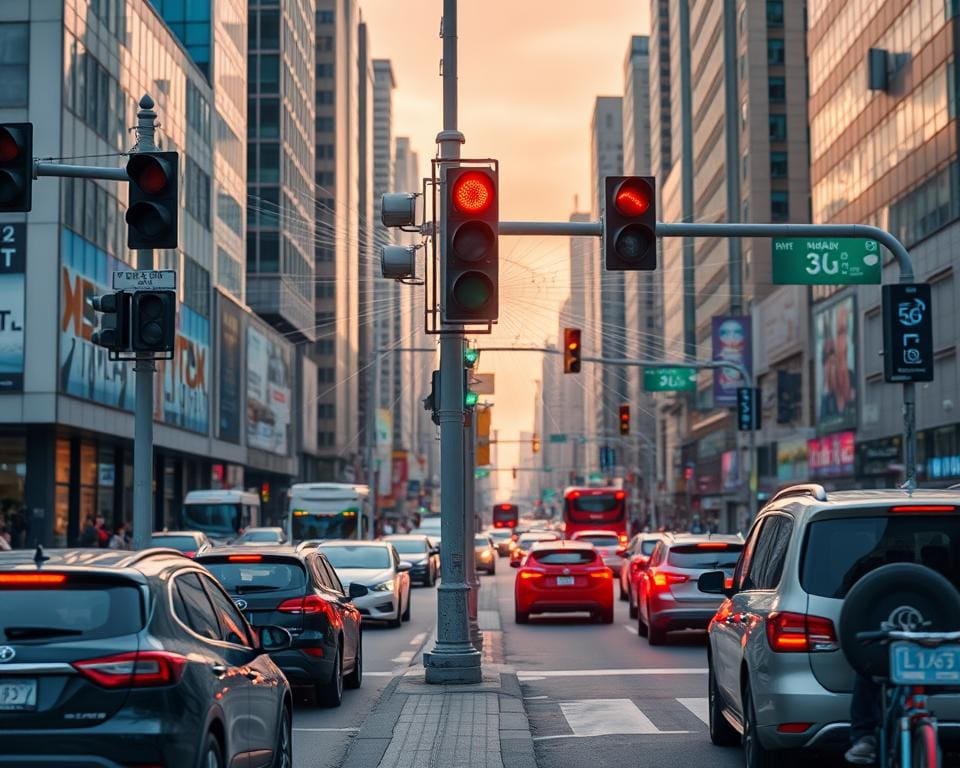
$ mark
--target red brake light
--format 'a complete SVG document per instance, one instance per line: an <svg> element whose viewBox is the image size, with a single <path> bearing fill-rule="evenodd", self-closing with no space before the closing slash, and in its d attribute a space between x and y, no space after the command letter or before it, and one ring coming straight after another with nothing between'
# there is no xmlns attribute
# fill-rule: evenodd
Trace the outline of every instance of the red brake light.
<svg viewBox="0 0 960 768"><path fill-rule="evenodd" d="M276 610L283 613L300 614L308 614L329 613L329 607L328 603L317 595L312 594L304 597L294 598L288 599L281 603Z"/></svg>
<svg viewBox="0 0 960 768"><path fill-rule="evenodd" d="M789 612L774 612L769 615L766 625L768 643L774 652L813 652L832 651L838 648L837 638L833 622L827 618Z"/></svg>
<svg viewBox="0 0 960 768"><path fill-rule="evenodd" d="M454 183L452 194L452 199L457 209L464 213L471 214L481 214L488 210L494 201L495 192L493 182L489 175L480 171L470 171L459 176Z"/></svg>
<svg viewBox="0 0 960 768"><path fill-rule="evenodd" d="M230 562L260 562L263 560L263 556L258 554L238 554L234 555L229 555L227 559Z"/></svg>
<svg viewBox="0 0 960 768"><path fill-rule="evenodd" d="M541 578L544 574L541 572L525 570L521 570L518 574L519 578L524 580L535 579Z"/></svg>
<svg viewBox="0 0 960 768"><path fill-rule="evenodd" d="M618 535L618 540L621 544L625 544L628 542L628 538L626 534L622 533Z"/></svg>
<svg viewBox="0 0 960 768"><path fill-rule="evenodd" d="M957 511L957 507L952 505L899 505L891 508L891 512L896 513L947 513Z"/></svg>
<svg viewBox="0 0 960 768"><path fill-rule="evenodd" d="M506 527L506 523L503 521L494 521L494 528L501 528Z"/></svg>
<svg viewBox="0 0 960 768"><path fill-rule="evenodd" d="M732 589L733 587L733 577L727 577L726 576L724 586L725 584L725 589Z"/></svg>
<svg viewBox="0 0 960 768"><path fill-rule="evenodd" d="M709 541L707 542L699 542L696 544L697 548L704 549L719 550L723 550L727 549L729 545L724 542L715 542Z"/></svg>
<svg viewBox="0 0 960 768"><path fill-rule="evenodd" d="M614 495L616 500L624 500L626 497L626 493L623 491L617 491Z"/></svg>
<svg viewBox="0 0 960 768"><path fill-rule="evenodd" d="M777 726L777 731L781 733L794 734L798 734L806 732L811 727L812 723L782 723Z"/></svg>
<svg viewBox="0 0 960 768"><path fill-rule="evenodd" d="M589 575L593 578L604 579L612 579L613 575L612 571L608 568L597 571L591 571Z"/></svg>
<svg viewBox="0 0 960 768"><path fill-rule="evenodd" d="M582 492L578 491L574 491L569 494L569 498L574 499L579 498Z"/></svg>
<svg viewBox="0 0 960 768"><path fill-rule="evenodd" d="M508 504L502 504L500 508L505 511L509 511L512 507Z"/></svg>
<svg viewBox="0 0 960 768"><path fill-rule="evenodd" d="M166 686L178 682L187 663L185 656L168 652L152 651L139 651L83 661L74 662L73 666L78 672L91 681L105 688L150 687Z"/></svg>
<svg viewBox="0 0 960 768"><path fill-rule="evenodd" d="M668 587L669 585L683 583L688 581L688 576L680 574L656 573L653 577L653 582L655 587L663 589Z"/></svg>
<svg viewBox="0 0 960 768"><path fill-rule="evenodd" d="M13 572L0 573L0 586L36 587L53 586L60 585L66 581L66 574L59 573Z"/></svg>
<svg viewBox="0 0 960 768"><path fill-rule="evenodd" d="M188 557L193 559L196 553L195 551L184 551L183 554Z"/></svg>
<svg viewBox="0 0 960 768"><path fill-rule="evenodd" d="M324 655L324 649L321 647L310 647L301 649L305 654L309 656L322 658Z"/></svg>
<svg viewBox="0 0 960 768"><path fill-rule="evenodd" d="M640 216L649 209L652 199L652 192L647 183L639 179L630 179L621 184L615 195L615 204L620 213L625 216Z"/></svg>

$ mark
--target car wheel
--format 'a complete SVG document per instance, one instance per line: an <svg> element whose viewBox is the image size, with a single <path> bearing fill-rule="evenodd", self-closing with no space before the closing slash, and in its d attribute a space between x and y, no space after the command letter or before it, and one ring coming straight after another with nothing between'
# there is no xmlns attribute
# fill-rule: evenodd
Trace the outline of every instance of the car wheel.
<svg viewBox="0 0 960 768"><path fill-rule="evenodd" d="M495 562L490 566L489 573L492 577L496 575L496 564Z"/></svg>
<svg viewBox="0 0 960 768"><path fill-rule="evenodd" d="M628 598L627 596L628 603L629 617L632 619L637 619L638 615L637 606L634 599L633 593L631 588L628 588Z"/></svg>
<svg viewBox="0 0 960 768"><path fill-rule="evenodd" d="M608 609L604 609L600 611L598 615L600 623L607 624L612 624L614 621L614 609L612 606Z"/></svg>
<svg viewBox="0 0 960 768"><path fill-rule="evenodd" d="M626 601L628 598L626 591L624 589L622 579L619 582L619 600Z"/></svg>
<svg viewBox="0 0 960 768"><path fill-rule="evenodd" d="M290 714L285 706L281 718L280 731L277 738L277 743L272 764L272 768L293 768L292 751L292 734Z"/></svg>
<svg viewBox="0 0 960 768"><path fill-rule="evenodd" d="M202 752L199 764L199 768L223 768L224 764L222 749L218 740L213 733L208 733L206 742Z"/></svg>
<svg viewBox="0 0 960 768"><path fill-rule="evenodd" d="M521 611L518 606L515 606L515 620L517 624L527 624L529 621L530 612Z"/></svg>
<svg viewBox="0 0 960 768"><path fill-rule="evenodd" d="M342 654L338 644L333 661L333 668L330 680L326 683L318 686L317 693L317 701L326 707L333 708L339 707L342 702L344 679L342 666Z"/></svg>
<svg viewBox="0 0 960 768"><path fill-rule="evenodd" d="M708 674L708 721L710 737L713 744L717 746L736 746L739 742L740 736L723 715L723 707L716 682L713 667L710 663Z"/></svg>
<svg viewBox="0 0 960 768"><path fill-rule="evenodd" d="M406 622L410 621L411 615L411 595L408 593L406 605L401 618L402 622Z"/></svg>
<svg viewBox="0 0 960 768"><path fill-rule="evenodd" d="M362 633L358 635L354 668L349 674L345 676L344 683L346 688L353 689L361 688L363 671L362 650L363 650Z"/></svg>
<svg viewBox="0 0 960 768"><path fill-rule="evenodd" d="M397 610L396 617L387 621L388 626L391 628L398 628L401 626L402 618L402 592L398 599L398 605Z"/></svg>
<svg viewBox="0 0 960 768"><path fill-rule="evenodd" d="M666 634L665 630L654 626L648 604L647 609L647 637L649 645L654 646L660 646L665 644L666 640Z"/></svg>
<svg viewBox="0 0 960 768"><path fill-rule="evenodd" d="M647 625L644 621L643 617L639 610L639 605L633 607L636 613L638 636L645 639L648 635L648 629Z"/></svg>
<svg viewBox="0 0 960 768"><path fill-rule="evenodd" d="M771 768L782 765L782 761L776 758L781 756L763 747L759 740L755 709L753 704L749 681L748 679L744 684L742 696L744 716L744 729L742 737L742 743L746 768Z"/></svg>

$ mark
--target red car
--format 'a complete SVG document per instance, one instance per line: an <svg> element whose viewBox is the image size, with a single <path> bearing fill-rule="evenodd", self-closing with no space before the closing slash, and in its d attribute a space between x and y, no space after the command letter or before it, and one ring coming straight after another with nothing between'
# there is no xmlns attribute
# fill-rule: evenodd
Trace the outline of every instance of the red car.
<svg viewBox="0 0 960 768"><path fill-rule="evenodd" d="M523 562L511 562L512 566L519 568L515 583L515 608L516 624L526 624L531 614L551 612L588 612L603 623L612 624L614 617L614 575L593 546L585 542L557 540L533 543Z"/></svg>
<svg viewBox="0 0 960 768"><path fill-rule="evenodd" d="M620 579L621 599L628 600L630 619L637 619L637 596L640 591L640 583L651 556L658 542L666 538L668 534L651 532L638 534L632 539L623 556L624 560L621 568Z"/></svg>

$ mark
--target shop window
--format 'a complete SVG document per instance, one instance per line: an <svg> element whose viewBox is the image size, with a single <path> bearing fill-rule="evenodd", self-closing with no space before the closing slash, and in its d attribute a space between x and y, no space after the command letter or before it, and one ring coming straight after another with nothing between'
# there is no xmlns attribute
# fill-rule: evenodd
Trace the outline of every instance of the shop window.
<svg viewBox="0 0 960 768"><path fill-rule="evenodd" d="M108 527L112 528L115 522L114 517L115 508L114 501L114 492L116 472L113 449L109 447L102 447L99 451L97 474L97 514L105 519Z"/></svg>
<svg viewBox="0 0 960 768"><path fill-rule="evenodd" d="M56 487L53 534L54 546L59 547L67 547L67 542L69 515L69 500L71 465L71 447L69 439L61 438L56 441L55 474Z"/></svg>

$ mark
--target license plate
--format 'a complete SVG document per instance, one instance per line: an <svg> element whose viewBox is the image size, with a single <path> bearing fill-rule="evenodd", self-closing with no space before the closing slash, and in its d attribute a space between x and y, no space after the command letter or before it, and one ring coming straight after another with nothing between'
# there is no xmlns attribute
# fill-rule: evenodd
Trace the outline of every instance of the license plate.
<svg viewBox="0 0 960 768"><path fill-rule="evenodd" d="M960 685L960 645L946 645L930 648L919 646L906 641L900 641L890 644L890 672L892 683L909 685L942 685L947 686Z"/></svg>
<svg viewBox="0 0 960 768"><path fill-rule="evenodd" d="M557 576L557 586L570 586L574 585L575 581L575 577L571 576Z"/></svg>
<svg viewBox="0 0 960 768"><path fill-rule="evenodd" d="M0 679L0 710L34 710L36 706L37 683L35 679Z"/></svg>

